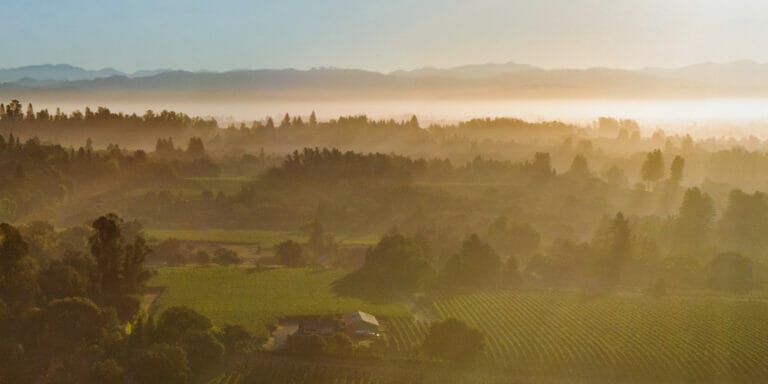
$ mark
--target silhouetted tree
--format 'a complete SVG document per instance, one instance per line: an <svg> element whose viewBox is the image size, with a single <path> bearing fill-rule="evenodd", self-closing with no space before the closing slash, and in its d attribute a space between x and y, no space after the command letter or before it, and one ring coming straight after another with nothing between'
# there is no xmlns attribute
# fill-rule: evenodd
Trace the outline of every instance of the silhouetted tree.
<svg viewBox="0 0 768 384"><path fill-rule="evenodd" d="M453 255L447 262L444 268L443 275L443 281L447 284L462 287L480 287L491 286L499 282L499 278L501 277L502 263L499 257L493 249L487 244L481 241L476 234L472 234L464 240L461 251Z"/></svg>
<svg viewBox="0 0 768 384"><path fill-rule="evenodd" d="M768 239L765 235L768 231L768 199L765 194L758 192L748 194L740 190L732 190L729 195L727 205L719 223L720 235L725 244L732 249L753 253L768 244Z"/></svg>
<svg viewBox="0 0 768 384"><path fill-rule="evenodd" d="M427 259L426 244L419 239L404 236L400 234L391 234L383 237L375 247L369 249L366 255L364 264L357 274L361 282L375 291L387 293L412 291L421 288L433 272Z"/></svg>
<svg viewBox="0 0 768 384"><path fill-rule="evenodd" d="M586 158L583 155L579 154L574 157L572 162L568 173L576 177L587 177L590 173Z"/></svg>
<svg viewBox="0 0 768 384"><path fill-rule="evenodd" d="M143 270L142 265L150 251L142 237L138 236L130 243L126 244L122 232L123 220L113 214L108 214L95 220L92 225L94 232L89 241L91 253L96 262L100 285L103 292L108 295L131 294L139 291L143 282L150 276Z"/></svg>
<svg viewBox="0 0 768 384"><path fill-rule="evenodd" d="M745 293L752 289L754 285L753 276L753 262L749 259L737 253L730 252L717 255L709 265L709 280L711 288L738 293Z"/></svg>
<svg viewBox="0 0 768 384"><path fill-rule="evenodd" d="M138 358L136 368L132 371L136 382L147 384L186 384L190 381L191 373L186 352L180 347L162 343L158 343L151 346Z"/></svg>
<svg viewBox="0 0 768 384"><path fill-rule="evenodd" d="M685 164L685 160L679 156L675 156L671 165L670 170L670 180L673 184L678 185L682 181L683 175L683 169Z"/></svg>
<svg viewBox="0 0 768 384"><path fill-rule="evenodd" d="M642 179L648 183L655 183L664 177L664 164L663 155L660 150L655 150L647 154L646 158L642 165L641 170Z"/></svg>
<svg viewBox="0 0 768 384"><path fill-rule="evenodd" d="M481 357L485 345L484 336L481 332L468 326L463 322L454 318L448 318L448 319L432 324L422 345L424 352L428 355L460 364L467 364Z"/></svg>
<svg viewBox="0 0 768 384"><path fill-rule="evenodd" d="M27 109L25 117L25 120L30 121L30 122L35 120L35 115L33 107L31 103L28 103Z"/></svg>
<svg viewBox="0 0 768 384"><path fill-rule="evenodd" d="M620 211L596 237L594 241L594 246L598 253L598 259L596 267L597 276L597 282L609 287L615 285L621 280L621 276L629 260L631 252L631 233L628 221Z"/></svg>
<svg viewBox="0 0 768 384"><path fill-rule="evenodd" d="M307 264L306 263L301 245L292 240L288 240L281 243L276 246L275 255L279 262L284 265L290 267L301 267Z"/></svg>
<svg viewBox="0 0 768 384"><path fill-rule="evenodd" d="M675 253L689 253L695 256L702 256L709 252L713 239L714 214L715 216L714 204L709 194L703 193L699 188L696 187L686 190L675 224L672 241L672 248Z"/></svg>
<svg viewBox="0 0 768 384"><path fill-rule="evenodd" d="M191 137L188 143L187 150L188 154L194 157L202 157L206 155L204 144L201 138L197 137Z"/></svg>
<svg viewBox="0 0 768 384"><path fill-rule="evenodd" d="M289 115L290 114L286 113L283 118L279 126L280 129L283 129L290 128L291 124L291 120Z"/></svg>

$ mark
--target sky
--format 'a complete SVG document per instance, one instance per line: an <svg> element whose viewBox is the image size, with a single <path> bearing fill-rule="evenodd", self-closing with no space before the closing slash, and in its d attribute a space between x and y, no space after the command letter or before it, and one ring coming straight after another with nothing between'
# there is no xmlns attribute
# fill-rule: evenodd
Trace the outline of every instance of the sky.
<svg viewBox="0 0 768 384"><path fill-rule="evenodd" d="M744 59L768 62L768 2L761 0L463 0L228 0L208 1L186 0L18 0L4 1L0 9L0 68L37 64L66 63L92 69L110 67L125 71L164 68L191 70L228 70L233 69L339 67L386 71L430 66L445 67L474 63L511 62L530 64L547 68L577 68L596 67L637 68L650 66L677 67L702 62L725 62Z"/></svg>

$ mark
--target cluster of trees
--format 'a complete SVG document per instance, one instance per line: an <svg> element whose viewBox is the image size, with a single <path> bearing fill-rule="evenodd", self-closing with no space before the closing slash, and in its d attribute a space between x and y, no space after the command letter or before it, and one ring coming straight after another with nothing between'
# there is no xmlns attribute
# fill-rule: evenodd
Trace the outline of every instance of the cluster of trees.
<svg viewBox="0 0 768 384"><path fill-rule="evenodd" d="M759 234L768 229L768 198L760 193L749 194L733 190L722 218L716 223L712 199L696 187L686 190L678 215L667 218L629 218L620 213L603 220L590 241L581 242L565 238L557 238L541 251L540 234L528 224L516 223L502 217L490 224L484 233L486 241L476 234L467 235L456 251L442 250L436 254L429 249L444 242L442 238L430 239L421 235L389 234L367 252L364 265L354 274L339 283L339 290L367 295L378 294L393 296L406 292L485 289L495 287L553 287L576 288L594 292L603 292L620 289L648 288L659 294L670 288L707 288L739 293L747 292L755 287L757 279L754 275L754 258L762 255L768 245Z"/></svg>
<svg viewBox="0 0 768 384"><path fill-rule="evenodd" d="M112 143L103 150L95 150L89 138L84 146L67 148L57 144L45 144L35 137L22 142L18 135L10 134L6 136L0 134L0 220L12 220L41 209L59 199L78 193L80 189L97 188L115 188L119 191L143 186L173 182L183 177L196 176L217 176L221 169L207 157L202 140L198 137L191 137L187 150L177 156L165 157L166 153L148 153L142 150L127 151Z"/></svg>
<svg viewBox="0 0 768 384"><path fill-rule="evenodd" d="M112 361L112 365L119 368L105 374L98 364L90 370L90 378L95 382L101 382L105 375L110 378L109 382L172 383L189 383L202 375L206 370L216 366L226 357L254 351L262 340L258 340L244 327L237 325L227 325L220 329L214 327L208 318L186 307L170 307L162 312L156 321L152 318L139 318L130 335L124 338L123 355ZM120 369L122 363L126 367Z"/></svg>
<svg viewBox="0 0 768 384"><path fill-rule="evenodd" d="M120 338L120 322L128 320L138 311L143 283L150 276L142 265L149 251L142 237L127 239L123 236L124 223L115 215L106 215L94 220L88 242L89 254L71 250L59 257L49 255L41 260L39 250L30 255L30 245L18 229L8 224L0 224L0 258L3 262L0 280L0 302L6 310L2 319L4 333L2 356L4 381L17 382L33 382L38 375L73 375L78 369L71 365L80 364L93 346L106 345Z"/></svg>
<svg viewBox="0 0 768 384"><path fill-rule="evenodd" d="M344 293L396 297L400 294L428 290L482 289L496 287L514 287L520 283L519 271L517 258L511 254L504 259L488 244L484 242L475 234L471 234L464 239L458 252L436 258L431 256L430 245L423 236L409 236L398 233L392 233L383 237L376 246L370 248L366 254L363 266L357 271L338 282L338 289Z"/></svg>
<svg viewBox="0 0 768 384"><path fill-rule="evenodd" d="M286 158L281 167L274 168L265 173L265 178L268 182L288 179L295 181L329 183L362 181L368 183L374 182L387 183L400 183L407 182L414 173L423 172L428 165L424 159L415 161L403 156L379 154L361 154L350 151L344 152L337 149L320 148L305 148L302 152L295 151Z"/></svg>
<svg viewBox="0 0 768 384"><path fill-rule="evenodd" d="M126 222L111 213L95 219L89 229L75 228L58 234L48 225L37 223L18 228L6 223L0 224L0 339L0 382L143 383L185 383L221 358L225 352L240 353L253 349L257 341L247 330L237 325L214 329L209 319L186 308L170 308L163 312L156 321L140 312L144 283L151 275L144 265L150 250L134 222Z"/></svg>
<svg viewBox="0 0 768 384"><path fill-rule="evenodd" d="M176 159L188 157L193 159L208 158L204 142L202 138L193 136L189 140L186 149L184 149L175 146L173 137L162 138L158 138L155 147L155 153L158 157L165 158Z"/></svg>
<svg viewBox="0 0 768 384"><path fill-rule="evenodd" d="M98 106L95 111L86 106L83 112L76 110L68 114L62 112L58 107L53 114L46 109L36 111L30 102L25 109L19 101L14 99L6 105L0 103L0 128L11 128L21 124L26 128L70 129L79 130L102 125L111 129L124 129L128 128L143 132L154 130L164 130L177 131L188 128L205 130L218 127L216 121L212 119L194 118L182 113L164 110L159 113L149 110L142 115L117 113L111 112L109 108Z"/></svg>
<svg viewBox="0 0 768 384"><path fill-rule="evenodd" d="M668 218L636 218L634 224L619 213L611 220L606 220L591 242L578 242L566 239L555 239L543 253L536 254L529 261L525 271L549 285L594 287L670 286L682 288L709 288L740 293L754 288L757 280L753 275L754 258L762 258L767 245L756 233L763 228L768 229L768 223L761 212L766 212L768 201L762 193L747 194L739 190L731 191L723 216L717 222L712 198L697 187L686 189L678 214Z"/></svg>

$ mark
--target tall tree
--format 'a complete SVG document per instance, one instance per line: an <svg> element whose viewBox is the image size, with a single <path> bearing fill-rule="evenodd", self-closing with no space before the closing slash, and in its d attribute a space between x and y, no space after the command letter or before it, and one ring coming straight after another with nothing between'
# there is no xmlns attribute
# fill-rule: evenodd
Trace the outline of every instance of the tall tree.
<svg viewBox="0 0 768 384"><path fill-rule="evenodd" d="M133 241L126 243L122 232L124 223L117 215L109 214L95 220L92 225L94 232L89 241L91 253L96 262L99 285L103 294L110 295L131 294L140 291L141 283L149 277L143 269L142 265L150 251L142 237L136 235Z"/></svg>
<svg viewBox="0 0 768 384"><path fill-rule="evenodd" d="M729 195L727 206L719 223L720 235L724 243L731 249L747 252L754 252L768 245L768 239L765 235L768 231L768 198L764 193L758 192L748 194L740 190L733 190Z"/></svg>
<svg viewBox="0 0 768 384"><path fill-rule="evenodd" d="M206 152L205 151L205 147L202 138L196 137L191 137L188 143L187 149L187 153L194 157L201 157L205 156Z"/></svg>
<svg viewBox="0 0 768 384"><path fill-rule="evenodd" d="M596 266L597 282L602 284L607 287L616 285L620 281L623 270L629 260L631 252L631 233L628 221L621 212L618 212L614 218L607 223L607 228L604 228L595 240L594 246L598 253L598 258Z"/></svg>
<svg viewBox="0 0 768 384"><path fill-rule="evenodd" d="M702 256L708 253L712 245L712 231L714 224L714 218L715 212L713 199L707 194L703 193L697 186L686 190L679 211L677 219L675 221L672 242L672 251L679 254L690 254Z"/></svg>
<svg viewBox="0 0 768 384"><path fill-rule="evenodd" d="M678 185L682 181L683 175L683 169L685 165L685 160L679 156L675 156L671 164L670 169L670 180L673 184Z"/></svg>
<svg viewBox="0 0 768 384"><path fill-rule="evenodd" d="M579 154L574 157L569 170L569 174L578 177L584 177L589 176L589 169L588 164L586 159L583 155Z"/></svg>
<svg viewBox="0 0 768 384"><path fill-rule="evenodd" d="M31 305L38 289L35 266L27 256L29 249L28 243L23 238L20 232L15 227L3 222L0 226L0 300L15 307L25 307Z"/></svg>
<svg viewBox="0 0 768 384"><path fill-rule="evenodd" d="M14 99L9 104L6 108L6 117L8 121L13 123L21 121L23 118L22 105L19 101Z"/></svg>
<svg viewBox="0 0 768 384"><path fill-rule="evenodd" d="M426 244L417 238L407 237L400 234L391 234L383 237L376 246L367 251L364 264L360 271L360 276L369 287L388 293L410 291L421 288L432 273L432 269L427 259Z"/></svg>
<svg viewBox="0 0 768 384"><path fill-rule="evenodd" d="M663 155L661 151L657 149L647 154L646 158L641 167L641 178L649 184L657 182L664 177L664 164Z"/></svg>
<svg viewBox="0 0 768 384"><path fill-rule="evenodd" d="M475 234L471 234L464 241L462 245L461 251L451 257L447 262L444 268L443 277L443 282L449 285L464 287L477 287L492 286L498 283L501 276L502 268L502 263L500 258L490 245L484 242Z"/></svg>
<svg viewBox="0 0 768 384"><path fill-rule="evenodd" d="M34 121L35 119L35 115L33 107L31 103L28 103L27 109L26 111L25 120L30 121Z"/></svg>
<svg viewBox="0 0 768 384"><path fill-rule="evenodd" d="M537 178L546 179L554 175L555 172L551 164L551 157L549 153L539 152L535 153L533 162L529 163L527 168L529 169L533 177Z"/></svg>
<svg viewBox="0 0 768 384"><path fill-rule="evenodd" d="M275 128L274 119L273 121L272 117L268 117L265 124L265 128L271 130Z"/></svg>
<svg viewBox="0 0 768 384"><path fill-rule="evenodd" d="M420 128L419 122L416 116L417 115L412 115L412 116L407 125L412 128Z"/></svg>
<svg viewBox="0 0 768 384"><path fill-rule="evenodd" d="M283 129L288 128L291 126L291 119L288 113L286 113L283 118L279 126L279 128Z"/></svg>

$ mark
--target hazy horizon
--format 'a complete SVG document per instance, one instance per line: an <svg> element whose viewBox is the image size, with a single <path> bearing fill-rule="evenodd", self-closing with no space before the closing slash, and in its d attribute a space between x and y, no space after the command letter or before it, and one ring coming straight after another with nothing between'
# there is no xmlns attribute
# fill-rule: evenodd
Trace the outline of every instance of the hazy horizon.
<svg viewBox="0 0 768 384"><path fill-rule="evenodd" d="M729 2L727 6L717 1L618 1L603 3L592 0L535 2L485 0L470 3L437 1L350 2L345 0L265 2L236 0L216 3L170 1L109 4L86 0L76 0L61 8L44 2L6 4L4 13L36 16L9 18L0 27L3 36L23 36L23 40L11 38L0 40L0 50L15 53L0 60L0 66L5 68L40 63L65 63L88 68L117 68L127 71L161 68L221 71L236 68L297 68L328 67L356 68L386 72L397 69L467 65L467 56L474 62L507 62L528 63L546 68L577 68L608 67L617 68L678 67L701 62L728 62L746 59L768 62L768 53L760 46L768 35L762 26L768 21L768 4L751 0Z"/></svg>
<svg viewBox="0 0 768 384"><path fill-rule="evenodd" d="M768 64L768 61L761 61L745 57L719 61L710 60L693 62L672 66L650 66L614 67L605 65L579 66L572 67L564 66L545 66L534 63L507 60L482 62L469 61L452 65L426 65L411 67L394 68L387 70L382 70L358 67L330 66L312 65L301 67L290 66L280 67L258 67L234 66L227 68L214 69L206 68L176 67L145 67L128 70L124 69L118 65L110 65L98 67L92 67L76 65L68 62L58 62L54 61L29 63L20 65L8 66L0 66L0 70L9 70L32 67L55 66L70 66L88 71L113 70L129 74L145 71L156 71L160 72L171 71L180 71L198 73L222 73L238 71L285 70L294 70L305 71L323 69L334 69L357 70L386 74L402 71L416 71L426 69L446 70L467 67L515 65L528 66L538 69L553 71L562 70L616 69L617 70L634 71L650 69L682 69L699 65L724 65L746 63L761 65Z"/></svg>

